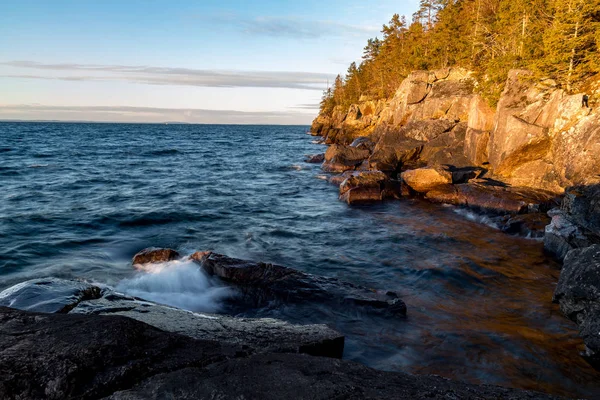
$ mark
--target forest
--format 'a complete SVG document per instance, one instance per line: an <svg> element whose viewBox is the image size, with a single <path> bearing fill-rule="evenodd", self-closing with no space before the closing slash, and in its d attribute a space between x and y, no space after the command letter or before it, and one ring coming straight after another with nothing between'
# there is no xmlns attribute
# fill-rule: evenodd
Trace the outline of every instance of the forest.
<svg viewBox="0 0 600 400"><path fill-rule="evenodd" d="M403 79L413 70L430 70L448 67L462 67L473 71L478 82L478 91L494 107L500 95L509 70L516 68L530 69L535 79L551 79L570 94L580 88L586 80L600 72L600 58L598 52L600 41L600 0L421 0L419 9L411 16L410 23L406 16L394 15L381 31L381 38L368 39L360 65L353 62L344 75L338 75L333 85L324 92L321 104L321 112L328 115L337 105L346 108L364 98L372 100L391 98Z"/></svg>

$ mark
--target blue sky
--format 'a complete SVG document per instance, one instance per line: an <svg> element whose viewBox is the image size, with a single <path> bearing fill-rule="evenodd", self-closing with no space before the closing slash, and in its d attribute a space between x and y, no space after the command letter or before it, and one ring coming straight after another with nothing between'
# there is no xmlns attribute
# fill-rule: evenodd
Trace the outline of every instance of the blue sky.
<svg viewBox="0 0 600 400"><path fill-rule="evenodd" d="M417 0L368 2L351 0L315 1L241 1L237 0L171 1L154 0L50 1L0 0L0 119L45 119L150 122L174 121L208 123L311 123L322 91L337 73L343 73L351 61L359 60L367 39L378 35L381 27L395 13L410 15L416 8Z"/></svg>

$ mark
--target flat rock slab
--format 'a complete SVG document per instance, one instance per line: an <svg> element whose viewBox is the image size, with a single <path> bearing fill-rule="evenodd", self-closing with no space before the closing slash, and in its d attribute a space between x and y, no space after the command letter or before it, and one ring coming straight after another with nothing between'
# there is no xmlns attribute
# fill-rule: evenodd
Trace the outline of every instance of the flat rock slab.
<svg viewBox="0 0 600 400"><path fill-rule="evenodd" d="M491 211L505 213L516 213L539 212L547 211L559 204L555 195L549 192L527 188L507 187L491 184L484 181L455 185L440 185L427 193L426 198L435 202L466 206Z"/></svg>
<svg viewBox="0 0 600 400"><path fill-rule="evenodd" d="M408 399L412 400L427 399L510 399L514 400L527 399L552 399L553 397L537 393L491 386L477 386L454 382L440 377L420 376L412 376L400 373L377 371L352 362L290 354L282 355L269 354L240 359L234 359L212 365L204 369L192 368L184 369L152 377L130 390L118 392L109 397L112 400L137 400L171 398L200 399L259 399L263 400L302 399L324 400L333 399Z"/></svg>
<svg viewBox="0 0 600 400"><path fill-rule="evenodd" d="M324 325L294 325L280 320L267 318L240 318L214 314L196 313L160 305L116 294L111 293L98 300L80 302L71 312L79 314L112 315L127 317L143 322L163 330L203 340L211 340L243 347L248 353L277 352L303 353L320 356L342 358L344 346L344 336Z"/></svg>
<svg viewBox="0 0 600 400"><path fill-rule="evenodd" d="M132 262L135 265L141 265L151 263L155 263L172 261L180 257L179 253L174 250L165 248L148 248L143 250L142 250L135 255Z"/></svg>
<svg viewBox="0 0 600 400"><path fill-rule="evenodd" d="M116 391L130 388L136 383L159 373L190 367L201 367L235 356L236 350L217 342L202 341L163 331L129 318L62 314L38 314L0 307L0 399L63 399L70 398L95 399L110 395Z"/></svg>
<svg viewBox="0 0 600 400"><path fill-rule="evenodd" d="M372 290L333 278L312 275L293 269L273 264L259 263L237 259L210 252L201 252L190 256L210 275L216 276L240 289L248 301L252 302L254 306L275 300L286 302L316 302L335 303L345 305L368 307L372 310L389 313L393 315L406 316L406 305L395 293Z"/></svg>
<svg viewBox="0 0 600 400"><path fill-rule="evenodd" d="M221 315L196 313L157 304L116 293L107 288L102 288L82 282L57 279L38 280L28 281L5 290L0 295L3 300L2 305L11 304L12 308L45 313L56 313L87 314L128 317L148 324L165 331L176 333L202 340L211 340L243 347L248 353L271 352L284 352L303 353L331 357L342 357L344 345L344 336L324 325L294 325L280 320L265 318L260 319L240 318ZM93 296L83 296L91 292Z"/></svg>

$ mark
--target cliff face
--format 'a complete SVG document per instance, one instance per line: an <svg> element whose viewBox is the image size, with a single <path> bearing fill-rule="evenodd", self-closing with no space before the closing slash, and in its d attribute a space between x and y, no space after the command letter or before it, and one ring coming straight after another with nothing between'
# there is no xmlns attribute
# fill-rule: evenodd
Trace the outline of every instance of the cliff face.
<svg viewBox="0 0 600 400"><path fill-rule="evenodd" d="M470 72L462 69L446 69L436 71L418 71L411 74L403 81L392 99L388 101L362 101L345 110L338 107L329 115L319 115L311 126L313 134L323 136L328 144L350 145L357 137L368 137L373 144L366 169L395 173L413 166L425 166L450 165L454 167L482 167L487 171L487 175L512 186L542 189L557 193L572 185L591 184L600 181L600 114L595 110L581 107L581 95L568 95L551 81L533 82L528 71L512 70L496 109L492 109L476 92L477 83Z"/></svg>

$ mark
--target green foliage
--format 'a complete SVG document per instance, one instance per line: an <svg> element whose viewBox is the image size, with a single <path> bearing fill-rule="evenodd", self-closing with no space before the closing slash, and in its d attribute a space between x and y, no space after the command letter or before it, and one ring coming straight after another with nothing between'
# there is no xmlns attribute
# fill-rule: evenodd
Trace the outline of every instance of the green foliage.
<svg viewBox="0 0 600 400"><path fill-rule="evenodd" d="M569 92L576 90L579 83L588 76L600 72L600 59L598 54L600 39L600 0L420 0L418 10L412 17L412 23L407 23L406 17L396 14L382 28L382 38L369 39L365 48L362 63L350 65L345 77L338 77L334 86L323 97L322 112L330 113L336 105L346 108L364 96L374 99L386 99L392 97L402 80L412 71L458 66L473 70L479 81L478 91L493 105L499 99L510 68L526 68L532 70L535 78L552 78Z"/></svg>

